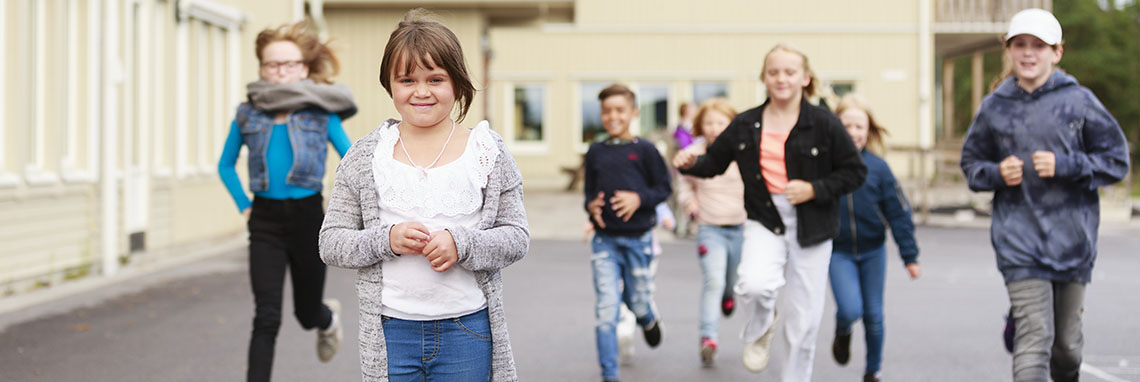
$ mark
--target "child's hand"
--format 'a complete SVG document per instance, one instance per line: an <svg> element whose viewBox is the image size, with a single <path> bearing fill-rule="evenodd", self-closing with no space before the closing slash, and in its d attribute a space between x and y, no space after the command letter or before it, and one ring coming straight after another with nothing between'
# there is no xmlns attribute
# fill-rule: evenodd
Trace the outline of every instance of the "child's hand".
<svg viewBox="0 0 1140 382"><path fill-rule="evenodd" d="M677 168L682 170L691 168L695 164L698 157L696 153L690 150L682 150L677 153L673 159L673 165Z"/></svg>
<svg viewBox="0 0 1140 382"><path fill-rule="evenodd" d="M641 201L639 194L633 191L619 190L614 192L614 196L610 200L610 201L617 216L625 221L629 221L636 210L640 207Z"/></svg>
<svg viewBox="0 0 1140 382"><path fill-rule="evenodd" d="M247 209L242 210L242 214L245 220L248 221L251 219L251 214L252 208L250 207L245 208Z"/></svg>
<svg viewBox="0 0 1140 382"><path fill-rule="evenodd" d="M389 234L389 243L393 253L400 254L418 255L423 253L424 248L430 238L428 229L422 223L416 222L403 222L392 227Z"/></svg>
<svg viewBox="0 0 1140 382"><path fill-rule="evenodd" d="M686 204L686 211L691 219L696 219L699 214L699 205L695 199Z"/></svg>
<svg viewBox="0 0 1140 382"><path fill-rule="evenodd" d="M920 277L922 272L919 264L917 263L906 264L906 269L908 272L911 279L914 280Z"/></svg>
<svg viewBox="0 0 1140 382"><path fill-rule="evenodd" d="M446 229L430 233L430 238L426 245L423 249L423 253L430 263L436 272L444 272L454 265L458 261L457 253L457 249L452 236Z"/></svg>
<svg viewBox="0 0 1140 382"><path fill-rule="evenodd" d="M1005 159L999 164L1002 177L1006 184L1006 185L1011 187L1021 185L1023 168L1024 163L1015 156L1011 155Z"/></svg>
<svg viewBox="0 0 1140 382"><path fill-rule="evenodd" d="M587 206L588 213L589 213L591 218L597 223L599 227L604 229L605 225L601 215L605 203L604 196L604 192L599 192L595 199L590 201Z"/></svg>
<svg viewBox="0 0 1140 382"><path fill-rule="evenodd" d="M671 216L667 216L661 219L661 224L664 229L670 231L674 230L676 223L675 219Z"/></svg>
<svg viewBox="0 0 1140 382"><path fill-rule="evenodd" d="M808 182L798 179L794 179L789 181L785 188L785 196L791 204L796 205L812 200L815 196L813 186Z"/></svg>
<svg viewBox="0 0 1140 382"><path fill-rule="evenodd" d="M1040 178L1050 178L1055 175L1056 159L1055 154L1050 151L1039 150L1035 152L1032 157L1034 167Z"/></svg>

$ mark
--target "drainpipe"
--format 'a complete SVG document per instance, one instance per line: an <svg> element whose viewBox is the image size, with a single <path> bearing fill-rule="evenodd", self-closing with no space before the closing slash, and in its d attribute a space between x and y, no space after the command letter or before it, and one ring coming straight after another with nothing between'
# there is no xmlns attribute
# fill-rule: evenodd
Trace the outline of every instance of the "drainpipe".
<svg viewBox="0 0 1140 382"><path fill-rule="evenodd" d="M918 97L920 165L919 170L919 175L922 199L922 221L925 222L929 216L929 203L927 171L930 150L933 145L933 106L932 102L933 72L933 37L931 24L933 17L932 10L933 0L919 0L918 36L919 54L919 66L918 70L919 92Z"/></svg>

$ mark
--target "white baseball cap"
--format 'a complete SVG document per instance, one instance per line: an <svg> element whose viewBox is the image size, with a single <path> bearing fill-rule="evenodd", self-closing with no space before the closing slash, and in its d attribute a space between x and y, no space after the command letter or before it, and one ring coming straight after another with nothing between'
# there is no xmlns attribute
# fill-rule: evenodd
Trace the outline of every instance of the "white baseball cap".
<svg viewBox="0 0 1140 382"><path fill-rule="evenodd" d="M1009 26L1009 30L1003 40L1007 41L1018 35L1025 34L1032 35L1040 39L1048 45L1056 45L1062 42L1062 29L1057 19L1049 12L1045 10L1036 8L1032 8L1023 10L1014 15L1010 21Z"/></svg>

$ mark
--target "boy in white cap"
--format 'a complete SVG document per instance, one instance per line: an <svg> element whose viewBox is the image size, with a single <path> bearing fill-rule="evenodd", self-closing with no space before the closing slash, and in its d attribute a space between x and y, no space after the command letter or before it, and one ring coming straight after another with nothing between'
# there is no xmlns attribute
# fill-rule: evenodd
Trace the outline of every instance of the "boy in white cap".
<svg viewBox="0 0 1140 382"><path fill-rule="evenodd" d="M1100 211L1097 188L1120 181L1129 170L1129 150L1120 126L1091 91L1079 85L1076 79L1056 67L1063 53L1061 25L1051 13L1040 9L1028 9L1015 14L1003 39L1010 68L991 94L985 98L967 134L960 163L972 191L994 191L991 239L1010 299L1015 329L1012 371L1014 381L1078 381L1083 347L1082 321L1084 294L1097 254L1096 245Z"/></svg>

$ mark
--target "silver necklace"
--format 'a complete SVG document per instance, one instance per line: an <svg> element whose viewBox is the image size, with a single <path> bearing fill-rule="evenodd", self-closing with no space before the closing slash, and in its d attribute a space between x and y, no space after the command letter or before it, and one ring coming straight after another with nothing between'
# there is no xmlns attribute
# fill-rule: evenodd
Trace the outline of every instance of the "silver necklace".
<svg viewBox="0 0 1140 382"><path fill-rule="evenodd" d="M427 170L435 166L441 158L444 153L449 142L455 130L455 121L452 119L452 126L448 136L440 152L430 165L424 167L416 164L406 149L401 135L398 139L399 144L410 164L421 172L421 179L425 178L427 174Z"/></svg>

